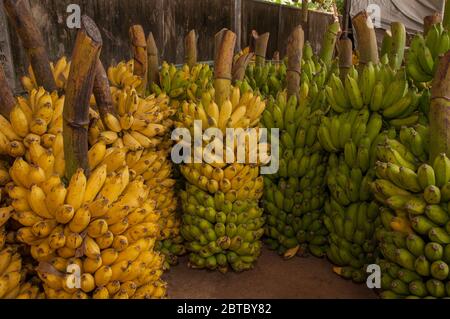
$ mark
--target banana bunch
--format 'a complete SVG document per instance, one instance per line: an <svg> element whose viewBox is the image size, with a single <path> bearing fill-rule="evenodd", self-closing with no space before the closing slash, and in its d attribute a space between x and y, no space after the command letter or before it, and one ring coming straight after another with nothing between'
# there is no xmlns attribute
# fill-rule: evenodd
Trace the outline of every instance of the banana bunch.
<svg viewBox="0 0 450 319"><path fill-rule="evenodd" d="M89 131L89 141L91 145L102 143L107 146L111 145L118 148L125 148L129 151L136 152L151 148L163 147L167 140L166 136L173 124L170 118L176 112L168 104L168 100L167 96L163 95L156 97L152 95L144 99L139 97L135 89L117 90L113 96L113 106L118 116L109 113L101 120L97 114L90 115L92 119Z"/></svg>
<svg viewBox="0 0 450 319"><path fill-rule="evenodd" d="M433 79L440 55L446 53L450 48L450 36L448 30L444 29L443 25L440 23L434 25L429 31L426 36L418 34L412 39L406 62L406 68L409 76L415 81L419 83L428 83Z"/></svg>
<svg viewBox="0 0 450 319"><path fill-rule="evenodd" d="M325 206L325 215L323 221L327 229L330 233L328 237L329 243L327 254L328 259L335 265L334 270L335 273L347 279L351 279L355 282L360 283L365 281L367 276L366 269L367 265L375 263L378 256L377 243L374 237L375 231L380 224L379 213L379 206L374 202L355 202L345 208L332 198Z"/></svg>
<svg viewBox="0 0 450 319"><path fill-rule="evenodd" d="M164 286L160 280L163 258L153 251L155 241L160 235L159 214L155 209L155 202L148 197L150 187L145 185L144 179L126 166L113 172L106 162L96 167L87 179L82 170L78 170L66 187L52 165L54 158L53 153L32 151L30 163L21 158L16 159L9 172L14 183L7 184L8 195L12 200L11 206L14 211L12 218L23 226L16 232L16 240L29 246L32 257L40 263L37 272L44 285L45 294L49 298L85 298L89 296L96 298L118 298L161 297L164 293ZM66 273L70 265L77 265L82 273L81 286L77 288L70 284L70 276ZM45 167L36 163L47 163Z"/></svg>
<svg viewBox="0 0 450 319"><path fill-rule="evenodd" d="M335 74L331 75L328 84L325 88L327 100L333 111L338 114L345 113L351 110L359 110L368 109L373 112L377 112L392 126L399 128L403 126L410 126L416 124L420 118L420 114L418 111L421 95L416 88L411 88L408 83L404 70L393 71L386 61L383 63L376 65L369 63L360 74L354 67L351 68L344 82Z"/></svg>
<svg viewBox="0 0 450 319"><path fill-rule="evenodd" d="M37 143L41 146L48 149L52 147L60 162L63 158L62 153L62 131L63 121L62 117L64 102L64 97L59 97L56 92L51 94L47 92L42 88L37 89L32 89L28 98L18 97L16 106L12 110L8 119L0 115L0 153L15 157L28 156L28 150L31 144Z"/></svg>
<svg viewBox="0 0 450 319"><path fill-rule="evenodd" d="M265 101L258 95L248 92L241 94L241 90L237 87L233 87L230 99L223 103L220 107L213 100L213 94L209 92L204 93L201 100L197 103L184 101L181 106L181 111L178 115L178 121L177 126L188 128L193 132L195 121L201 121L203 130L210 128L219 128L224 134L227 128L252 128L258 126L262 115L266 107Z"/></svg>
<svg viewBox="0 0 450 319"><path fill-rule="evenodd" d="M268 62L263 65L259 66L252 63L247 67L245 79L240 84L241 89L247 88L251 88L253 91L257 91L264 96L276 96L282 89L286 84L286 79L287 67L284 62L276 63L272 63Z"/></svg>
<svg viewBox="0 0 450 319"><path fill-rule="evenodd" d="M140 90L143 83L141 78L134 74L134 59L127 62L123 61L118 64L114 66L109 67L107 71L108 78L111 84L112 90L113 92L119 89L133 89Z"/></svg>
<svg viewBox="0 0 450 319"><path fill-rule="evenodd" d="M160 73L159 86L155 83L152 84L151 91L157 95L165 93L172 99L180 101L188 100L195 102L201 99L203 93L212 89L212 79L213 71L208 64L198 64L191 68L187 65L184 65L181 69L177 69L175 65L164 62L162 65Z"/></svg>
<svg viewBox="0 0 450 319"><path fill-rule="evenodd" d="M377 180L372 183L371 188L377 200L384 206L380 214L383 227L377 233L383 258L380 262L382 270L382 298L441 298L450 296L450 287L448 283L448 272L450 261L450 227L448 211L448 202L450 198L450 161L444 153L438 156L432 164L427 163L429 139L428 127L419 125L412 128L402 128L398 139L389 141L384 145L380 145L377 152L378 160L376 167Z"/></svg>
<svg viewBox="0 0 450 319"><path fill-rule="evenodd" d="M4 248L5 249L0 248L0 299L14 299L18 296L21 291L21 283L23 275L22 270L22 260L20 255L13 246ZM1 208L0 217L5 213L5 208Z"/></svg>
<svg viewBox="0 0 450 319"><path fill-rule="evenodd" d="M366 108L359 111L353 110L338 115L334 115L327 117L323 117L317 133L318 139L325 150L330 153L337 153L344 152L348 165L352 167L358 166L364 169L369 166L369 159L371 151L371 146L378 136L383 126L383 121L381 116L377 113L371 114Z"/></svg>
<svg viewBox="0 0 450 319"><path fill-rule="evenodd" d="M71 62L67 60L68 59L64 56L54 63L52 61L50 64L53 75L56 85L59 90L64 90L69 75ZM38 87L32 67L31 68L31 64L28 69L28 76L21 77L21 82L23 87L29 92L35 89L38 89Z"/></svg>
<svg viewBox="0 0 450 319"><path fill-rule="evenodd" d="M239 199L235 196L231 197L230 192L226 193L219 191L212 194L192 185L187 185L186 190L181 193L181 197L183 205L183 224L181 232L187 242L186 247L191 252L189 256L191 266L195 268L205 268L213 270L218 269L225 272L230 265L233 270L238 272L251 269L259 256L262 245L260 239L264 233L263 227L265 222L262 209L258 205L258 201L248 198Z"/></svg>

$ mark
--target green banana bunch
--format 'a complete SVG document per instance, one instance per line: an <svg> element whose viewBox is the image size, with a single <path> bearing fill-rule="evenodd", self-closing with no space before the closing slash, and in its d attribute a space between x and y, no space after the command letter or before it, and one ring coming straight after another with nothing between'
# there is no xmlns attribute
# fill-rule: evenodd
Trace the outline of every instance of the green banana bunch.
<svg viewBox="0 0 450 319"><path fill-rule="evenodd" d="M427 163L429 139L428 126L417 125L411 128L405 127L401 129L398 139L387 139L377 150L376 174L378 179L373 182L371 187L375 197L384 206L379 213L383 226L377 230L376 236L380 243L382 258L379 262L382 270L382 298L441 298L450 296L450 288L448 281L450 258L450 217L448 212L450 197L450 160L444 153L437 157L433 163Z"/></svg>
<svg viewBox="0 0 450 319"><path fill-rule="evenodd" d="M245 79L240 83L238 84L244 92L250 89L254 91L258 91L261 95L266 97L271 96L276 96L282 89L286 84L286 79L287 67L284 61L279 62L281 63L274 63L268 62L263 65L256 65L252 63L247 67Z"/></svg>
<svg viewBox="0 0 450 319"><path fill-rule="evenodd" d="M420 117L418 109L420 103L421 95L416 88L411 88L408 84L404 70L395 71L388 65L387 56L385 56L385 61L379 65L367 64L360 73L353 67L343 82L338 75L332 74L328 83L325 89L327 100L333 111L338 114L349 112L351 110L359 110L368 109L373 112L379 112L390 125L399 128L406 125L413 125L419 121Z"/></svg>
<svg viewBox="0 0 450 319"><path fill-rule="evenodd" d="M262 126L268 129L280 128L280 138L279 169L277 173L265 177L264 198L264 208L267 215L267 223L265 231L269 247L288 258L301 254L310 253L319 257L324 256L327 242L327 231L323 225L321 211L326 200L325 179L327 159L317 137L318 130L324 111L320 109L314 110L315 102L311 100L305 83L303 83L299 100L294 96L288 100L286 92L281 92L275 99L269 96L269 101L261 122Z"/></svg>
<svg viewBox="0 0 450 319"><path fill-rule="evenodd" d="M238 200L232 201L225 198L225 193L219 192L212 195L192 185L187 185L186 190L181 192L182 206L184 212L181 233L186 240L186 249L190 252L189 257L190 265L195 268L227 271L229 266L235 271L244 271L252 268L254 263L259 256L262 244L260 240L264 233L263 227L265 220L262 209L258 207L258 202L250 200Z"/></svg>
<svg viewBox="0 0 450 319"><path fill-rule="evenodd" d="M204 92L208 92L212 87L212 78L213 72L209 65L205 64L198 64L191 68L187 65L184 65L181 69L177 69L175 65L164 62L161 67L160 74L159 85L155 83L152 83L151 88L152 93L158 94L165 93L172 99L181 101L184 100L189 100L194 102L200 100Z"/></svg>
<svg viewBox="0 0 450 319"><path fill-rule="evenodd" d="M380 223L380 219L378 218L379 208L375 202L358 202L345 207L341 205L332 198L325 205L325 210L324 223L329 233L329 246L327 250L327 257L336 266L334 269L335 273L347 279L351 279L355 282L360 283L366 280L367 274L365 270L367 265L374 263L378 256L378 251L374 235L376 230Z"/></svg>
<svg viewBox="0 0 450 319"><path fill-rule="evenodd" d="M406 68L409 75L413 80L419 83L426 83L431 81L434 76L440 55L446 53L450 48L450 37L448 30L444 29L443 24L435 24L429 31L425 37L421 34L416 35L411 42L410 48L408 54L406 64Z"/></svg>
<svg viewBox="0 0 450 319"><path fill-rule="evenodd" d="M182 256L187 252L183 244L184 240L182 236L176 236L176 237L157 242L155 249L165 255L165 266L164 264L165 269L170 269L170 267L178 264L178 256Z"/></svg>

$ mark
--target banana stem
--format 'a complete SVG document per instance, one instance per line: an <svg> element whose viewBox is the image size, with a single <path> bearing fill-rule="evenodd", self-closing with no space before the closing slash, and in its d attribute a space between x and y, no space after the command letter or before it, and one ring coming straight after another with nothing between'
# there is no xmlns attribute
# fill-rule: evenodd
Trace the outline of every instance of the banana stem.
<svg viewBox="0 0 450 319"><path fill-rule="evenodd" d="M249 54L245 54L240 57L239 58L233 66L232 73L233 84L234 83L238 82L236 81L241 81L243 80L245 76L246 70L254 55L253 53L247 53Z"/></svg>
<svg viewBox="0 0 450 319"><path fill-rule="evenodd" d="M338 41L339 64L340 72L340 76L342 81L345 81L346 78L350 68L352 67L353 63L353 53L352 42L349 38L345 37Z"/></svg>
<svg viewBox="0 0 450 319"><path fill-rule="evenodd" d="M442 22L442 16L441 14L436 12L433 15L427 16L424 18L424 34L425 36L429 33L428 32L433 26Z"/></svg>
<svg viewBox="0 0 450 319"><path fill-rule="evenodd" d="M185 60L186 64L191 68L196 65L198 60L197 45L197 36L195 30L191 30L187 35L185 39L185 55L186 53Z"/></svg>
<svg viewBox="0 0 450 319"><path fill-rule="evenodd" d="M7 119L9 119L10 113L16 103L15 100L13 93L8 83L2 66L0 62L0 114L3 116Z"/></svg>
<svg viewBox="0 0 450 319"><path fill-rule="evenodd" d="M392 44L393 39L392 35L391 30L386 30L383 37L381 51L381 57L383 57L387 54L388 56L392 50L393 42Z"/></svg>
<svg viewBox="0 0 450 319"><path fill-rule="evenodd" d="M356 36L360 55L360 65L363 66L370 62L377 64L379 63L378 47L377 42L374 26L370 17L365 10L359 13L353 18L352 22L356 32Z"/></svg>
<svg viewBox="0 0 450 319"><path fill-rule="evenodd" d="M390 54L390 64L393 69L398 70L402 66L406 44L406 30L404 25L400 22L394 22L391 24L392 42L392 46Z"/></svg>
<svg viewBox="0 0 450 319"><path fill-rule="evenodd" d="M114 108L108 79L107 74L104 67L102 63L99 58L96 66L95 73L95 78L94 82L93 91L98 109L102 120L105 119L107 114L112 114L115 116L117 116ZM106 127L106 124L103 120L103 123Z"/></svg>
<svg viewBox="0 0 450 319"><path fill-rule="evenodd" d="M336 44L340 31L340 24L339 22L335 22L331 24L328 27L323 39L322 46L320 53L320 57L326 65L330 64L333 58L336 46Z"/></svg>
<svg viewBox="0 0 450 319"><path fill-rule="evenodd" d="M102 40L100 32L94 22L88 17L84 15L82 18L82 27L78 32L71 61L72 61L71 67L66 89L66 95L63 114L64 122L63 130L65 159L66 164L65 171L65 176L69 180L78 168L83 168L87 176L89 172L87 155L88 149L88 136L89 114L90 99L93 89L96 70L102 45Z"/></svg>
<svg viewBox="0 0 450 319"><path fill-rule="evenodd" d="M279 51L275 51L272 59L274 61L272 62L279 63L280 61L280 55Z"/></svg>
<svg viewBox="0 0 450 319"><path fill-rule="evenodd" d="M449 0L445 0L445 5L443 21L443 25L445 29L449 29L450 27L450 4Z"/></svg>
<svg viewBox="0 0 450 319"><path fill-rule="evenodd" d="M11 22L19 36L30 61L38 86L42 86L48 91L52 92L57 90L57 88L50 65L48 54L44 45L44 41L41 33L35 22L27 5L28 1L20 0L4 0L3 2L7 14Z"/></svg>
<svg viewBox="0 0 450 319"><path fill-rule="evenodd" d="M147 86L148 57L147 50L147 44L144 31L142 25L134 25L129 28L129 33L134 62L134 74L142 78L142 83L138 90L141 95L145 93Z"/></svg>
<svg viewBox="0 0 450 319"><path fill-rule="evenodd" d="M287 88L288 98L294 95L298 97L299 93L300 86L301 70L301 64L303 52L304 42L304 32L301 26L297 26L290 35L288 39L287 53L288 57L287 70Z"/></svg>
<svg viewBox="0 0 450 319"><path fill-rule="evenodd" d="M430 126L430 147L430 163L434 163L434 161L439 154L444 153L450 156L450 50L440 60L437 71L432 84L431 95L431 102L429 114Z"/></svg>
<svg viewBox="0 0 450 319"><path fill-rule="evenodd" d="M234 51L236 40L236 34L229 30L224 30L226 31L221 31L222 34L218 36L221 38L221 43L217 52L217 56L215 62L215 78L214 82L215 94L215 101L217 105L221 106L225 101L229 99L231 90L232 70L232 66Z"/></svg>
<svg viewBox="0 0 450 319"><path fill-rule="evenodd" d="M158 49L153 35L151 31L147 39L148 67L148 84L150 85L154 83L158 84L159 80L159 64Z"/></svg>
<svg viewBox="0 0 450 319"><path fill-rule="evenodd" d="M261 66L265 64L267 52L267 48L270 35L270 33L265 33L261 35L258 34L257 31L253 30L252 33L252 37L254 42L255 48L256 61L256 65Z"/></svg>

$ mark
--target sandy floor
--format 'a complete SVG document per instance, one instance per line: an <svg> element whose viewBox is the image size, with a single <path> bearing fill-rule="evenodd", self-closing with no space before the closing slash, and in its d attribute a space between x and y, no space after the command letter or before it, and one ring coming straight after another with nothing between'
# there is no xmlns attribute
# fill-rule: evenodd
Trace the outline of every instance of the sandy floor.
<svg viewBox="0 0 450 319"><path fill-rule="evenodd" d="M358 285L343 279L334 274L328 260L311 257L305 258L298 257L285 261L273 252L265 249L254 270L238 274L232 272L224 274L202 270L195 270L187 268L187 258L182 258L179 265L173 268L164 276L169 284L168 297L182 299L211 298L216 299L229 299L233 298L242 299L263 298L270 299L274 298L289 299L309 299L313 298L330 299L342 298L349 299L361 299L376 298L376 294L364 285Z"/></svg>

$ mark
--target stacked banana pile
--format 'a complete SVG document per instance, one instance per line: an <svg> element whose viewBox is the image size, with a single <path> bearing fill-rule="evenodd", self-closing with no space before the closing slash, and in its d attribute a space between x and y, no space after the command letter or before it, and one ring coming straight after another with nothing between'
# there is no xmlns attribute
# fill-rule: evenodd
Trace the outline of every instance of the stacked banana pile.
<svg viewBox="0 0 450 319"><path fill-rule="evenodd" d="M243 132L235 131L234 139L241 142L225 145L215 142L215 151L223 150L223 154L233 153L234 163L228 165L219 153L204 152L202 163L191 162L182 165L181 172L187 181L186 190L181 193L183 213L183 221L181 233L187 242L186 246L190 253L190 263L192 267L226 270L231 266L234 271L250 270L260 253L264 221L262 210L258 205L263 192L263 178L259 176L259 166L262 162L250 163L248 151L255 151L248 146L253 138L259 141L257 129L252 136L245 137L245 129L257 127L266 104L260 97L247 92L241 96L241 91L236 86L232 91L231 97L220 106L215 103L211 94L205 94L198 104L183 102L178 126L187 128L194 132L195 121L201 121L203 132L210 128L216 128L225 133L226 128L243 128ZM244 163L237 163L238 149L245 150ZM186 147L193 147L190 143Z"/></svg>
<svg viewBox="0 0 450 319"><path fill-rule="evenodd" d="M304 81L300 101L294 96L287 101L287 92L280 93L276 102L270 102L263 116L262 125L268 129L277 128L281 129L280 144L280 165L278 173L265 177L265 186L264 207L268 215L266 230L268 246L286 257L292 257L298 252L304 254L310 252L314 255L320 257L324 255L328 232L322 224L322 209L326 199L325 181L326 165L326 156L318 140L317 135L321 119L324 114L322 110L313 111L307 85Z"/></svg>
<svg viewBox="0 0 450 319"><path fill-rule="evenodd" d="M184 65L181 69L177 69L175 65L164 62L161 67L159 85L155 83L152 83L151 91L156 94L166 93L171 99L181 101L186 100L197 101L201 98L203 93L210 91L212 87L212 79L213 71L208 64L197 64L191 68L187 65Z"/></svg>
<svg viewBox="0 0 450 319"><path fill-rule="evenodd" d="M142 78L134 74L134 60L127 61L122 61L118 64L114 66L109 67L107 72L108 78L110 82L112 92L122 89L130 89L130 88L139 90L143 84Z"/></svg>
<svg viewBox="0 0 450 319"><path fill-rule="evenodd" d="M440 22L439 24L433 25L426 35L418 34L412 39L406 62L406 68L411 79L419 83L428 83L433 79L439 59L439 56L446 53L450 48L450 36L448 30L444 29L443 25Z"/></svg>
<svg viewBox="0 0 450 319"><path fill-rule="evenodd" d="M386 56L380 65L367 64L359 74L353 66L343 82L335 73L331 75L326 91L327 99L334 114L322 120L318 133L318 138L325 150L331 153L328 165L327 182L331 197L325 207L326 215L324 222L330 232L329 241L328 258L336 265L335 272L357 282L364 281L367 275L365 265L374 263L378 255L375 231L380 223L377 204L373 201L370 190L370 184L375 178L374 170L376 158L377 146L388 138L396 138L396 128L417 123L422 117L418 110L421 98L416 89L409 87L404 70L395 71L389 66ZM387 124L388 130L383 132L383 122Z"/></svg>
<svg viewBox="0 0 450 319"><path fill-rule="evenodd" d="M276 96L285 86L286 82L286 78L287 68L285 63L282 61L278 63L276 62L268 62L260 66L256 65L252 63L247 67L245 79L239 85L243 88L250 88L255 91L257 91L264 96Z"/></svg>
<svg viewBox="0 0 450 319"><path fill-rule="evenodd" d="M398 140L390 141L385 145L381 145L378 150L377 175L378 179L372 183L372 189L378 201L384 206L380 213L384 228L379 230L377 234L384 259L379 262L382 267L382 298L441 298L450 296L450 288L448 281L450 258L450 226L447 208L450 185L450 161L445 154L439 155L431 165L424 160L428 155L429 135L427 126L418 126L402 129ZM392 156L389 148L394 148L396 156Z"/></svg>

